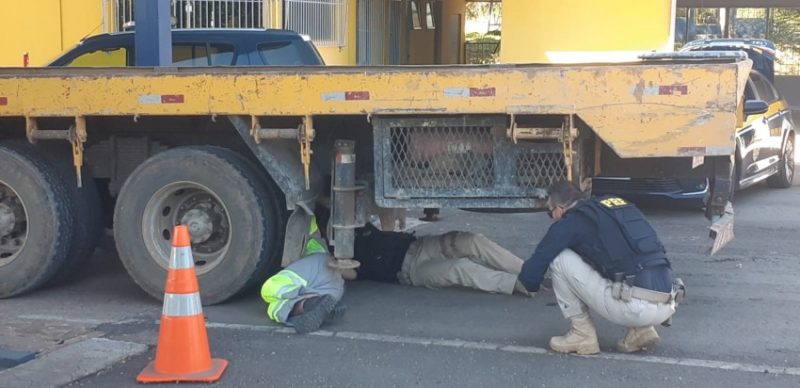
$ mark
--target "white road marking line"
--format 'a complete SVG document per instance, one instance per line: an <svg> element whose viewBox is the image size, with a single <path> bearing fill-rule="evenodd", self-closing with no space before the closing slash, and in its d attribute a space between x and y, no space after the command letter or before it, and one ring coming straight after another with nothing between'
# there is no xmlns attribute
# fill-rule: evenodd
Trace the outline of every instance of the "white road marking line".
<svg viewBox="0 0 800 388"><path fill-rule="evenodd" d="M313 336L391 343L396 343L469 349L474 350L492 350L513 353L521 353L545 355L554 353L544 348L529 346L522 346L452 339L437 339L345 331L335 332L321 330L309 334ZM767 365L686 358L680 358L614 353L602 353L598 355L584 356L577 356L583 358L641 362L666 365L697 367L712 369L760 373L769 373L781 375L800 376L800 367ZM206 327L211 328L268 332L283 334L294 334L294 329L286 327L229 323L207 322ZM128 323L136 320L111 321L69 318L47 315L25 315L17 317L24 319L56 321L94 325L109 323Z"/></svg>
<svg viewBox="0 0 800 388"><path fill-rule="evenodd" d="M335 332L327 331L317 331L309 334L315 336L388 343L395 343L468 349L473 350L489 350L506 352L545 355L554 355L558 354L541 347L508 345L486 342L469 341L456 339L438 339L346 331ZM723 370L760 373L770 373L780 375L800 376L800 367L791 367L696 359L614 353L602 353L597 355L583 356L578 357L590 359L601 359L617 361L629 361L668 365L695 367ZM281 333L294 333L293 329L282 327L208 322L206 326L210 328L246 330Z"/></svg>
<svg viewBox="0 0 800 388"><path fill-rule="evenodd" d="M113 323L114 321L107 320L103 320L84 318L72 318L60 316L52 315L30 314L32 315L21 315L16 318L30 320L53 321L68 323L84 324L89 325L99 325L109 323Z"/></svg>

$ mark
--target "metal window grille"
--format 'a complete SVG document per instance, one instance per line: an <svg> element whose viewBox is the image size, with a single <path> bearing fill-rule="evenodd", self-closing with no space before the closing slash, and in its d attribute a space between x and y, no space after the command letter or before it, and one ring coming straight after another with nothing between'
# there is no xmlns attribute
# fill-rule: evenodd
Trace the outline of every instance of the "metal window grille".
<svg viewBox="0 0 800 388"><path fill-rule="evenodd" d="M286 28L309 36L318 47L339 47L346 46L347 34L347 0L285 0L284 7L284 13L285 17L284 24Z"/></svg>
<svg viewBox="0 0 800 388"><path fill-rule="evenodd" d="M271 4L264 0L171 0L170 4L171 8L172 24L173 29L182 29L217 28L221 29L232 28L265 28L264 17ZM132 29L134 20L135 0L116 0L117 30L122 31Z"/></svg>
<svg viewBox="0 0 800 388"><path fill-rule="evenodd" d="M567 177L567 169L563 155L563 146L560 142L514 143L506 138L505 117L471 118L467 120L461 117L439 118L398 118L374 117L375 130L376 164L376 200L380 206L433 206L493 207L536 206L544 197L546 188L556 181Z"/></svg>
<svg viewBox="0 0 800 388"><path fill-rule="evenodd" d="M371 1L360 1L358 7L359 18L358 25L358 63L361 65L385 65L389 60L388 56L389 52L387 43L388 31L392 26L390 22L390 4L389 0L373 0Z"/></svg>
<svg viewBox="0 0 800 388"><path fill-rule="evenodd" d="M468 42L470 41L464 43L465 49L466 64L482 64L497 63L500 46L500 41L492 42Z"/></svg>

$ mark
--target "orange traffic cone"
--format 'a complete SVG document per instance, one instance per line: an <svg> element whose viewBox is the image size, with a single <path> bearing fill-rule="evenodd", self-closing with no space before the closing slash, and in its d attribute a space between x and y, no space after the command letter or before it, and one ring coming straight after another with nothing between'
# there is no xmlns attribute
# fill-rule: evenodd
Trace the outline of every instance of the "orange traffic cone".
<svg viewBox="0 0 800 388"><path fill-rule="evenodd" d="M228 360L211 358L199 291L190 244L190 239L187 226L175 226L167 279L155 361L149 363L137 377L137 381L143 383L186 382L211 382L219 380L228 365Z"/></svg>

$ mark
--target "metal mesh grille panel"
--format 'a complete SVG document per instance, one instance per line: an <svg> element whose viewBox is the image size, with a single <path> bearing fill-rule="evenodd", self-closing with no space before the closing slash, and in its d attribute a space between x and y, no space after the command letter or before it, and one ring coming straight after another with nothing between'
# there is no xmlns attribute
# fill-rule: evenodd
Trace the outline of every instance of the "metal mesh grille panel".
<svg viewBox="0 0 800 388"><path fill-rule="evenodd" d="M537 152L534 150L526 150L519 153L516 159L516 185L525 188L547 188L553 183L558 180L566 179L567 173L563 153L559 152Z"/></svg>
<svg viewBox="0 0 800 388"><path fill-rule="evenodd" d="M391 128L391 156L392 186L397 189L406 190L455 189L466 190L470 189L491 188L494 184L494 155L492 134L489 127L470 126L460 127L436 126L438 127L399 127Z"/></svg>
<svg viewBox="0 0 800 388"><path fill-rule="evenodd" d="M550 140L513 143L507 136L506 116L453 116L449 117L374 117L376 157L376 199L382 206L457 207L542 207L547 187L556 180L566 178L566 169L563 156L563 144Z"/></svg>

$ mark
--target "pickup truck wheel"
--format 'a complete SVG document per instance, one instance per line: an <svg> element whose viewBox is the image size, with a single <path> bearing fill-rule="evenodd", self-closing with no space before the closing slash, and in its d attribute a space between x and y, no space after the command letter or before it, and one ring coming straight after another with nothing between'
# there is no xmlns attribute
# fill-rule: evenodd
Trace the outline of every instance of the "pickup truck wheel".
<svg viewBox="0 0 800 388"><path fill-rule="evenodd" d="M767 179L767 183L770 187L779 188L790 188L793 182L795 166L795 150L794 145L795 135L790 133L783 147L781 159L779 163L779 171L774 175Z"/></svg>
<svg viewBox="0 0 800 388"><path fill-rule="evenodd" d="M13 141L0 144L0 214L0 298L11 297L34 289L50 279L62 266L67 256L72 236L73 215L67 192L61 180L50 165L26 142Z"/></svg>
<svg viewBox="0 0 800 388"><path fill-rule="evenodd" d="M231 151L221 148L205 146L193 146L172 149L153 156L140 165L127 179L117 200L114 219L114 234L120 258L132 278L149 294L159 299L163 298L173 227L180 223L189 227L196 272L199 280L201 297L204 304L214 304L222 302L248 287L265 279L280 246L278 228L283 224L274 200L275 195L264 176L248 161Z"/></svg>
<svg viewBox="0 0 800 388"><path fill-rule="evenodd" d="M103 232L100 202L99 194L90 169L85 166L81 169L82 183L81 187L77 187L77 179L71 151L68 143L41 142L36 146L52 165L55 172L62 181L66 190L73 209L74 217L72 229L73 235L68 254L61 269L55 274L50 284L66 282L92 255Z"/></svg>

